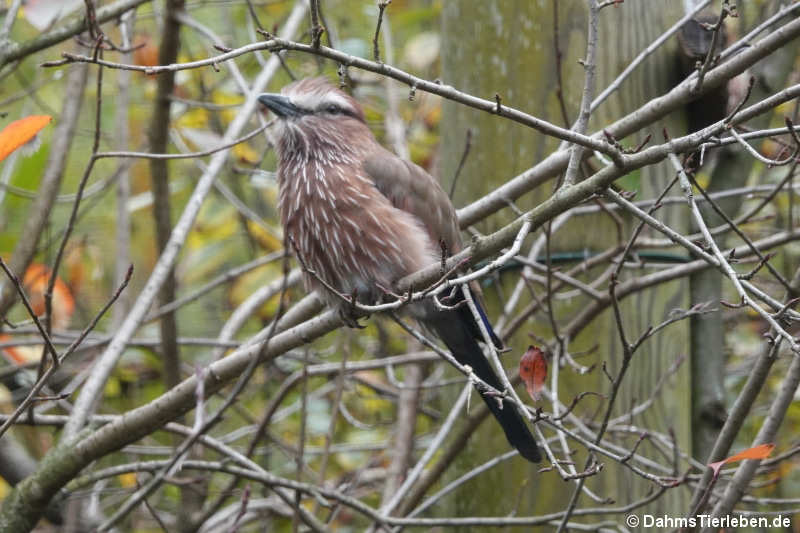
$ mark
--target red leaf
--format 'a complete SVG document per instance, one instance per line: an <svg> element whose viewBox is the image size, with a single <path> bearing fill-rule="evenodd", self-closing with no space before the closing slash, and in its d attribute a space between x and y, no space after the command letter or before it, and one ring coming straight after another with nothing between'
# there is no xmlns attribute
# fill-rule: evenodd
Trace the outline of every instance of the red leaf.
<svg viewBox="0 0 800 533"><path fill-rule="evenodd" d="M547 361L543 352L538 347L530 346L525 354L521 357L519 369L520 376L524 382L527 390L532 399L537 402L540 399L542 390L547 376Z"/></svg>
<svg viewBox="0 0 800 533"><path fill-rule="evenodd" d="M34 115L9 123L0 133L0 162L15 150L29 141L46 125L52 120L52 117L45 115Z"/></svg>
<svg viewBox="0 0 800 533"><path fill-rule="evenodd" d="M747 459L763 459L769 456L775 447L775 444L764 444L746 449L739 453L717 462L709 463L708 466L714 471L714 478L718 477L720 469L726 464Z"/></svg>

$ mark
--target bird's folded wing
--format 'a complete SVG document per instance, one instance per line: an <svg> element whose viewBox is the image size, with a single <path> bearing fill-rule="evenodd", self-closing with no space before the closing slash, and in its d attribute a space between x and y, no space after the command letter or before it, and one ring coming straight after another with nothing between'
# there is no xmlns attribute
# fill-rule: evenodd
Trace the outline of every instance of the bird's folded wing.
<svg viewBox="0 0 800 533"><path fill-rule="evenodd" d="M363 168L368 177L373 181L377 189L397 208L412 214L419 219L437 248L441 241L446 245L448 256L461 251L461 240L454 208L449 198L435 178L420 167L398 157L387 150L382 148L364 160Z"/></svg>
<svg viewBox="0 0 800 533"><path fill-rule="evenodd" d="M435 178L420 167L398 157L387 150L382 148L364 161L364 170L381 193L396 207L414 215L422 222L434 244L443 241L447 248L447 255L453 255L461 250L461 239L455 210L450 199ZM492 328L483 311L482 293L478 284L470 284L472 294L478 306L479 312L493 342L499 349L503 343L496 337ZM468 308L464 307L459 311L461 319L469 324L470 333L478 340L483 340ZM464 298L457 288L454 300L450 305L455 305Z"/></svg>

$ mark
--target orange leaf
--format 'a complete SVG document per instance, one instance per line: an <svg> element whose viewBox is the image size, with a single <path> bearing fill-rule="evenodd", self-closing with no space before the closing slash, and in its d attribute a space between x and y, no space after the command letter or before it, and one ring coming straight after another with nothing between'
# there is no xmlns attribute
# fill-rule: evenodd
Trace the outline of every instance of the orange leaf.
<svg viewBox="0 0 800 533"><path fill-rule="evenodd" d="M8 360L17 364L21 364L22 360L22 356L17 351L16 347L8 347L2 349L2 353ZM0 334L0 342L7 342L11 340L10 336L6 334Z"/></svg>
<svg viewBox="0 0 800 533"><path fill-rule="evenodd" d="M749 459L763 459L769 456L776 446L773 444L764 444L746 449L739 453L717 462L707 464L714 471L714 478L717 477L722 466L729 463Z"/></svg>
<svg viewBox="0 0 800 533"><path fill-rule="evenodd" d="M520 377L524 382L529 394L534 401L540 400L542 390L547 376L547 361L543 352L538 347L530 346L522 357L521 356L519 369Z"/></svg>
<svg viewBox="0 0 800 533"><path fill-rule="evenodd" d="M0 353L3 357L11 363L17 365L24 365L30 362L38 361L42 352L42 345L35 345L33 346L15 346L3 348ZM8 334L0 334L0 342L4 343L13 340Z"/></svg>
<svg viewBox="0 0 800 533"><path fill-rule="evenodd" d="M724 460L727 463L748 459L763 459L769 456L776 446L773 444L763 444L745 450Z"/></svg>
<svg viewBox="0 0 800 533"><path fill-rule="evenodd" d="M144 44L135 50L134 55L134 63L140 66L153 66L158 65L158 48L148 36L146 36Z"/></svg>
<svg viewBox="0 0 800 533"><path fill-rule="evenodd" d="M45 304L44 297L51 274L50 269L40 263L32 263L27 269L23 279L23 285L28 294L32 309L40 317L45 311ZM68 286L57 276L54 283L52 304L53 308L52 325L59 330L67 327L75 308L74 298Z"/></svg>
<svg viewBox="0 0 800 533"><path fill-rule="evenodd" d="M32 115L19 120L14 121L7 125L0 133L0 162L4 159L11 153L18 148L28 142L45 126L52 120L52 117L47 115Z"/></svg>

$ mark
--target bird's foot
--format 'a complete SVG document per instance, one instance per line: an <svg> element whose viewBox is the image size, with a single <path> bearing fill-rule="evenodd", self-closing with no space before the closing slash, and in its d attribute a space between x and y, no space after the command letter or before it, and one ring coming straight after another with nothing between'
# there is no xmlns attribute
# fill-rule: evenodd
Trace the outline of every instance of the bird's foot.
<svg viewBox="0 0 800 533"><path fill-rule="evenodd" d="M343 323L350 328L363 329L367 326L363 326L358 322L360 318L356 303L358 300L358 292L354 289L349 298L344 299L349 303L344 303L339 306L339 315Z"/></svg>
<svg viewBox="0 0 800 533"><path fill-rule="evenodd" d="M343 306L339 308L339 316L343 323L348 327L358 329L363 329L367 327L360 324L359 319L364 317L355 316L353 307L347 307Z"/></svg>

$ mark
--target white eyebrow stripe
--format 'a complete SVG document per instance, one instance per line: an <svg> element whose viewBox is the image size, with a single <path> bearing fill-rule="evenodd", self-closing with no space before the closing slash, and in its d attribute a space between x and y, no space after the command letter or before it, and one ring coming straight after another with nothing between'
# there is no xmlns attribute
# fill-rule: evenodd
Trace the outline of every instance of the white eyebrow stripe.
<svg viewBox="0 0 800 533"><path fill-rule="evenodd" d="M330 105L335 105L341 108L352 111L354 106L342 95L335 92L329 92L322 94L315 92L298 92L289 95L291 102L302 109L315 109L321 106Z"/></svg>
<svg viewBox="0 0 800 533"><path fill-rule="evenodd" d="M352 105L350 103L345 97L338 93L328 93L320 100L325 104L329 105L333 104L341 108L346 109L352 109Z"/></svg>

